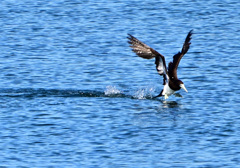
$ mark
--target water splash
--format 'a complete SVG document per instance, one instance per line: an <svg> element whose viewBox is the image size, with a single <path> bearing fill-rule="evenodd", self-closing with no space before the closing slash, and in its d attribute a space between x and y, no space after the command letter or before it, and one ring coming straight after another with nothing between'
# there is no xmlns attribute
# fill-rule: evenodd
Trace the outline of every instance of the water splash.
<svg viewBox="0 0 240 168"><path fill-rule="evenodd" d="M116 86L107 86L105 91L85 90L64 89L47 89L41 88L35 89L31 88L11 89L0 89L0 97L14 97L12 98L20 97L25 98L46 97L104 97L115 98L113 97L120 98L141 99L152 99L154 93L153 93L155 89L151 87L148 87L143 89L139 89L134 95L130 94L126 94L122 91L116 88Z"/></svg>
<svg viewBox="0 0 240 168"><path fill-rule="evenodd" d="M105 92L104 90L105 95L110 95L121 94L121 91L119 90L114 86L107 86Z"/></svg>
<svg viewBox="0 0 240 168"><path fill-rule="evenodd" d="M145 88L141 88L138 90L137 91L134 95L134 98L140 99L144 99L153 98L153 95L155 91L155 88L153 87L149 87L151 86Z"/></svg>

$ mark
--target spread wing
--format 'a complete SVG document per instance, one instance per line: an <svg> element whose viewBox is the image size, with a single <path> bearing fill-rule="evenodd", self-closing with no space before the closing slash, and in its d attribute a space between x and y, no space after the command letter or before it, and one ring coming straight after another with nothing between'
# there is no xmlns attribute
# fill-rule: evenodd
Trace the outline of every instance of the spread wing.
<svg viewBox="0 0 240 168"><path fill-rule="evenodd" d="M163 84L164 84L164 86L168 79L167 70L164 56L159 53L155 50L150 47L139 40L133 36L129 34L127 35L129 35L128 40L129 38L128 44L129 42L131 49L132 47L132 51L136 53L139 57L141 57L145 59L150 59L155 58L156 69L159 74L164 77Z"/></svg>
<svg viewBox="0 0 240 168"><path fill-rule="evenodd" d="M151 59L155 57L158 53L150 47L139 40L133 36L129 34L128 33L129 37L126 37L129 39L128 43L132 45L129 46L131 47L133 52L135 52L138 56L143 58L146 59Z"/></svg>
<svg viewBox="0 0 240 168"><path fill-rule="evenodd" d="M170 78L174 78L177 79L177 69L181 59L187 52L190 47L191 42L190 44L190 42L192 34L192 30L193 31L192 29L188 34L183 45L181 52L179 52L173 56L173 62L170 62L168 66L168 73Z"/></svg>

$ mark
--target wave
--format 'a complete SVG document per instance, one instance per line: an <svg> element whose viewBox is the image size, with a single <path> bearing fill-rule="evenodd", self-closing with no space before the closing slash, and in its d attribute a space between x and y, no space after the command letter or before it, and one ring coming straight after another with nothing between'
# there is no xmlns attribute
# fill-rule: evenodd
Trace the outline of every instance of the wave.
<svg viewBox="0 0 240 168"><path fill-rule="evenodd" d="M56 89L2 89L4 90L0 90L0 97L53 97L51 96L58 97L102 97L106 96L104 92L88 90L74 90L68 89L64 90Z"/></svg>
<svg viewBox="0 0 240 168"><path fill-rule="evenodd" d="M42 88L36 89L31 88L11 89L0 89L0 98L3 97L18 98L16 97L23 98L27 98L46 97L100 97L119 98L140 99L148 99L162 101L162 99L159 99L153 98L154 93L155 89L151 87L141 88L135 91L123 91L119 89L118 90L116 86L107 86L105 90L103 91L90 90L60 89L46 89Z"/></svg>
<svg viewBox="0 0 240 168"><path fill-rule="evenodd" d="M149 88L145 88L137 90L133 95L126 94L115 86L107 86L105 90L104 91L88 90L84 90L64 89L46 89L42 88L36 89L31 88L13 89L0 89L0 97L23 97L27 98L40 97L117 97L121 98L142 99L152 99L152 93L153 89Z"/></svg>
<svg viewBox="0 0 240 168"><path fill-rule="evenodd" d="M26 98L41 97L124 97L131 97L131 96L123 94L123 93L112 90L114 91L107 90L104 92L92 90L80 90L66 89L60 90L62 89L45 89L41 88L37 89L28 88L25 88L21 89L0 89L0 97L22 97Z"/></svg>

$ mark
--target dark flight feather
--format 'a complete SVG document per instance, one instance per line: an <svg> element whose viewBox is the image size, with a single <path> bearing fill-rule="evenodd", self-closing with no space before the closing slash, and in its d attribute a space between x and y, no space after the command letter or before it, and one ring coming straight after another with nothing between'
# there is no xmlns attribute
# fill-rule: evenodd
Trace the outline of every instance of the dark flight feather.
<svg viewBox="0 0 240 168"><path fill-rule="evenodd" d="M190 44L190 42L192 34L192 30L193 31L192 29L188 34L183 45L181 52L179 52L173 56L173 62L170 62L168 66L168 74L170 79L177 79L177 69L181 59L187 52L190 47L191 42Z"/></svg>
<svg viewBox="0 0 240 168"><path fill-rule="evenodd" d="M177 77L177 69L181 59L187 52L190 47L190 42L193 30L191 30L188 34L183 45L181 52L179 52L173 56L173 61L168 64L168 68L167 70L165 59L166 58L155 50L150 47L133 36L129 34L128 33L129 37L126 37L130 40L128 42L133 51L134 52L140 57L146 59L150 59L155 58L156 69L158 73L162 76L163 76L163 82L164 86L169 80L179 79Z"/></svg>
<svg viewBox="0 0 240 168"><path fill-rule="evenodd" d="M155 58L156 69L158 73L164 77L164 85L167 81L167 71L166 64L164 56L159 53L155 50L150 47L139 40L133 36L129 34L127 35L129 35L128 39L129 39L128 43L131 44L130 46L135 53L140 57L144 58L145 59L150 59Z"/></svg>
<svg viewBox="0 0 240 168"><path fill-rule="evenodd" d="M135 52L138 56L143 58L146 59L151 59L155 57L157 53L157 51L153 52L155 51L150 47L139 40L133 36L129 34L128 33L129 37L126 37L129 39L128 43L132 45L129 46L132 48L133 52Z"/></svg>

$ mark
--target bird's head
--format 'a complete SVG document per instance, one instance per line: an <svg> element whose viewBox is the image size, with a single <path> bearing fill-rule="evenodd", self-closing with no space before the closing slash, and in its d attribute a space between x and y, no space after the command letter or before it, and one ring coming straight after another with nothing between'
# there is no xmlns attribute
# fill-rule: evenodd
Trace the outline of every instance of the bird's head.
<svg viewBox="0 0 240 168"><path fill-rule="evenodd" d="M184 84L180 79L178 82L180 88L181 88L187 92L188 92Z"/></svg>

